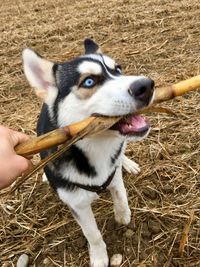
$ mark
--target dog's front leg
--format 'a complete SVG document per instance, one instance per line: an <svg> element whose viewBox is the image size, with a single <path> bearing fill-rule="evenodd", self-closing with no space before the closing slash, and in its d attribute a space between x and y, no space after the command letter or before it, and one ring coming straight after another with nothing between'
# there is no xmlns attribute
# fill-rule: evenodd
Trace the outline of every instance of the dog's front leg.
<svg viewBox="0 0 200 267"><path fill-rule="evenodd" d="M91 205L88 205L84 207L77 207L79 206L74 207L72 212L75 218L79 224L87 240L88 240L89 246L90 261L91 267L107 267L109 262L107 253L106 249L106 245L103 240L100 232L97 226L91 207Z"/></svg>
<svg viewBox="0 0 200 267"><path fill-rule="evenodd" d="M108 256L107 254L106 245L103 240L102 236L97 226L95 218L91 207L91 203L93 199L97 198L96 193L87 192L79 188L75 193L73 192L68 192L68 197L65 196L64 198L59 194L61 198L69 207L74 217L80 226L89 244L90 264L91 267L107 267L109 262Z"/></svg>
<svg viewBox="0 0 200 267"><path fill-rule="evenodd" d="M111 193L113 201L114 207L115 220L119 223L126 225L130 223L131 217L131 212L128 205L127 195L126 190L124 186L122 175L122 166L120 165L117 169L114 177L109 187L108 187Z"/></svg>
<svg viewBox="0 0 200 267"><path fill-rule="evenodd" d="M126 155L123 155L122 163L125 170L129 173L131 173L135 175L139 173L140 172L140 168L138 164L134 161L129 159Z"/></svg>

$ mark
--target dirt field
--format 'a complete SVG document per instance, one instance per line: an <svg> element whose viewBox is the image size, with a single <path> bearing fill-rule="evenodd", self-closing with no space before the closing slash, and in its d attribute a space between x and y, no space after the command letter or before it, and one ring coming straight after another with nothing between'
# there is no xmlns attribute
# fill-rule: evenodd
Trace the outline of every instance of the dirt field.
<svg viewBox="0 0 200 267"><path fill-rule="evenodd" d="M98 0L69 1L38 0L4 1L0 0L1 15L0 32L0 123L34 136L37 119L41 104L26 81L22 68L21 53L23 48L30 47L49 59L59 61L67 60L83 52L83 38L91 37L101 44L104 51L119 61L127 74L144 74L154 79L157 86L165 85L200 74L200 0L165 1L153 0L140 1L136 0L117 0L104 1ZM174 267L178 266L191 267L200 267L200 117L200 91L196 91L165 104L177 113L177 117L155 114L148 116L152 126L152 130L148 138L142 142L130 144L126 153L141 165L142 172L136 177L124 173L124 179L129 197L129 201L132 212L132 221L128 227L117 225L114 220L110 195L106 191L94 205L94 209L99 227L107 244L109 255L120 252L123 256L123 267ZM41 172L22 185L14 195L0 198L0 266L15 266L18 258L24 252L30 256L30 266L63 266L67 267L88 266L88 257L87 244L80 229L66 207L61 203L48 185L41 182ZM194 210L194 219L190 227L188 239L183 256L178 251L183 229Z"/></svg>

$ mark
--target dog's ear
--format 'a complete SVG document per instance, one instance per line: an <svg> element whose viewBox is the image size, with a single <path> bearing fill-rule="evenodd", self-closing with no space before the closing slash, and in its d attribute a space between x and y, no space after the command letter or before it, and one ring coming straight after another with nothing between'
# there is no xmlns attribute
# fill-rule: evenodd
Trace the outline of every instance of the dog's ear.
<svg viewBox="0 0 200 267"><path fill-rule="evenodd" d="M96 43L91 39L87 38L89 39L86 39L84 40L85 54L90 54L101 53L101 51L97 43Z"/></svg>
<svg viewBox="0 0 200 267"><path fill-rule="evenodd" d="M31 86L34 87L37 96L41 97L46 103L53 101L57 95L58 91L57 86L56 88L55 77L53 71L53 69L54 63L51 62L43 58L32 50L28 48L24 49L22 54L23 60L24 71L27 78Z"/></svg>

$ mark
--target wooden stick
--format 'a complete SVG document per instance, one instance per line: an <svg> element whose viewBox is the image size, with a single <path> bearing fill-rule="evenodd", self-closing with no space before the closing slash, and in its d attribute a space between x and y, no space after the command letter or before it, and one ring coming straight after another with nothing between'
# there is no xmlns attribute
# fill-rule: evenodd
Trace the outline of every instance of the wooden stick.
<svg viewBox="0 0 200 267"><path fill-rule="evenodd" d="M19 155L26 157L26 156L35 154L43 150L45 150L54 146L62 144L74 136L82 130L92 122L95 118L96 117L90 117L86 119L77 123L72 124L68 126L63 127L47 133L38 137L36 137L30 140L16 146L15 149L16 153Z"/></svg>
<svg viewBox="0 0 200 267"><path fill-rule="evenodd" d="M158 88L155 90L155 94L154 103L156 103L166 101L171 99L177 96L180 96L190 91L200 88L200 75L199 75L183 81L177 83L170 86Z"/></svg>
<svg viewBox="0 0 200 267"><path fill-rule="evenodd" d="M21 144L15 147L15 150L17 154L24 156L32 155L52 147L58 145L62 144L77 134L90 125L94 124L94 130L90 133L94 133L96 131L106 129L110 127L118 121L121 117L115 117L111 118L109 117L105 117L99 118L91 117L82 121L53 131L41 136L36 137L31 140ZM155 95L153 104L156 103L166 101L178 96L182 95L190 91L195 89L200 88L200 75L199 75L192 78L175 84L167 87L157 88L155 91ZM154 111L157 109L153 107L143 109L138 112L139 114ZM161 107L156 110L162 112L161 109L164 111Z"/></svg>
<svg viewBox="0 0 200 267"><path fill-rule="evenodd" d="M51 147L60 145L64 143L73 137L80 133L85 129L87 130L87 134L93 134L105 130L109 128L122 118L119 116L117 117L90 117L86 119L76 123L55 130L47 133L38 137L33 138L30 140L16 146L15 150L17 154L26 157L35 154L47 149L51 148ZM136 113L141 114L152 112L167 113L172 115L176 115L169 110L165 108L159 107L153 107L147 108L141 110Z"/></svg>

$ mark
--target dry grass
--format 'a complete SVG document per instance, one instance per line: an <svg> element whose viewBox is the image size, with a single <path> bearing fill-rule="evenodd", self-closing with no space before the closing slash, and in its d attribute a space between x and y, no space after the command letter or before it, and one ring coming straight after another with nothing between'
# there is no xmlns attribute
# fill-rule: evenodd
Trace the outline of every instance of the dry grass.
<svg viewBox="0 0 200 267"><path fill-rule="evenodd" d="M158 86L185 79L200 73L200 7L199 0L164 1L148 0L143 2L138 0L103 1L99 0L67 1L23 0L13 1L1 1L0 48L1 65L0 70L0 123L35 136L35 126L41 104L30 90L22 71L21 52L24 47L31 47L50 59L63 61L83 52L82 42L85 37L93 37L102 45L104 50L119 61L124 67L125 73L144 74L153 78ZM123 267L133 266L164 267L174 266L195 267L200 266L200 191L200 95L197 91L166 104L179 114L177 118L160 115L151 116L152 130L148 138L140 143L129 144L127 154L141 164L142 172L136 177L125 174L124 180L128 191L130 206L132 210L132 222L128 227L120 226L114 223L111 200L108 193L103 194L100 200L93 204L98 223L108 246L109 254L123 253ZM66 208L48 186L40 181L41 174L37 174L24 184L15 195L1 199L0 236L0 265L14 266L19 255L25 252L31 256L31 266L88 266L88 255L86 242L79 228ZM189 230L188 239L183 256L178 253L183 229L193 211L194 218ZM127 231L130 228L135 234L127 237Z"/></svg>

